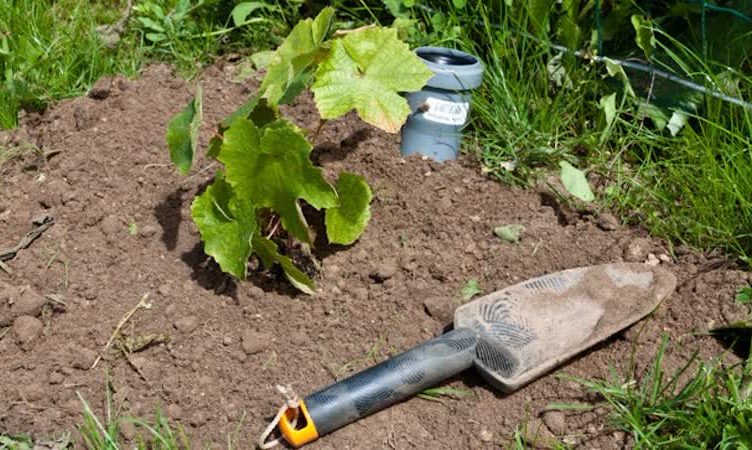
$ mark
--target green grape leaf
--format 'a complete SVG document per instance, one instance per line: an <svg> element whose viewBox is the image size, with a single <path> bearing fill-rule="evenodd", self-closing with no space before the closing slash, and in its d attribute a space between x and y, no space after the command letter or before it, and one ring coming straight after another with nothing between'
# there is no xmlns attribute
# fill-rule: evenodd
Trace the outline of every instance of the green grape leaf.
<svg viewBox="0 0 752 450"><path fill-rule="evenodd" d="M198 144L198 135L202 120L202 92L200 84L197 88L195 97L191 99L184 109L173 117L170 121L167 128L166 138L170 153L171 160L178 168L181 173L185 175L190 171L193 161L194 154Z"/></svg>
<svg viewBox="0 0 752 450"><path fill-rule="evenodd" d="M586 202L590 202L594 200L594 195L583 172L576 168L566 161L560 161L561 173L561 181L567 191L574 196Z"/></svg>
<svg viewBox="0 0 752 450"><path fill-rule="evenodd" d="M233 124L236 119L243 118L250 119L257 127L262 127L272 122L278 118L278 109L272 105L265 99L257 96L253 96L246 101L236 110L221 121L219 126L221 133Z"/></svg>
<svg viewBox="0 0 752 450"><path fill-rule="evenodd" d="M315 19L307 19L299 22L280 46L276 50L267 67L267 73L262 82L260 90L271 104L287 103L293 100L306 86L315 68L315 64L325 50L321 48L330 28L335 11L330 6L323 9Z"/></svg>
<svg viewBox="0 0 752 450"><path fill-rule="evenodd" d="M255 210L251 203L235 195L232 188L219 173L212 184L200 195L195 198L191 210L192 217L198 228L204 243L204 251L216 261L224 273L229 273L240 279L244 279L246 275L246 263L251 254L251 237L257 229Z"/></svg>
<svg viewBox="0 0 752 450"><path fill-rule="evenodd" d="M501 239L507 242L512 243L518 243L522 234L525 230L524 226L520 224L509 224L500 226L494 228L494 233Z"/></svg>
<svg viewBox="0 0 752 450"><path fill-rule="evenodd" d="M316 80L312 88L317 106L323 119L332 119L342 115L355 108L363 120L390 133L397 133L410 112L407 102L398 92L410 92L420 90L433 74L409 48L406 44L399 40L396 29L384 28L369 28L348 34L344 38L335 40L328 56L320 65L316 75Z"/></svg>
<svg viewBox="0 0 752 450"><path fill-rule="evenodd" d="M295 287L306 294L313 295L315 290L315 284L306 274L296 267L290 258L279 253L277 246L274 242L257 234L253 238L252 243L255 251L261 261L263 266L268 270L276 263L280 265L286 277L291 283Z"/></svg>
<svg viewBox="0 0 752 450"><path fill-rule="evenodd" d="M470 300L477 295L481 293L478 280L477 278L471 278L461 287L460 292L461 297L464 302L466 302Z"/></svg>
<svg viewBox="0 0 752 450"><path fill-rule="evenodd" d="M311 244L311 239L307 224L298 203L298 199L302 199L316 209L336 207L338 203L337 194L333 188L325 179L320 168L313 166L309 158L311 146L299 130L292 124L284 120L279 120L259 129L254 123L247 119L240 118L235 120L231 126L224 134L224 139L217 159L225 165L225 174L227 181L241 197L247 198L258 208L270 208L279 215L283 226L290 234L299 240Z"/></svg>
<svg viewBox="0 0 752 450"><path fill-rule="evenodd" d="M327 209L325 219L327 236L330 242L338 244L348 245L353 243L361 236L370 217L370 203L372 199L372 192L365 179L361 176L343 171L339 177L336 188L339 198L339 206Z"/></svg>
<svg viewBox="0 0 752 450"><path fill-rule="evenodd" d="M635 40L637 45L642 49L647 60L650 60L656 45L656 41L653 30L652 24L650 20L646 20L640 15L634 14L631 18L631 22L636 34Z"/></svg>
<svg viewBox="0 0 752 450"><path fill-rule="evenodd" d="M263 127L276 120L279 115L278 109L274 106L269 104L267 100L254 95L232 113L223 119L217 126L217 132L211 139L208 145L207 156L211 158L217 158L223 142L223 134L237 119L242 118L249 119L258 127Z"/></svg>

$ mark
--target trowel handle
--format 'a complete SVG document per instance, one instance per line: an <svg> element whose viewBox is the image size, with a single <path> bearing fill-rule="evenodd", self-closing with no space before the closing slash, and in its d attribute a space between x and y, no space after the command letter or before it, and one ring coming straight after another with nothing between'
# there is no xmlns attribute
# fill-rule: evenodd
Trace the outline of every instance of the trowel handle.
<svg viewBox="0 0 752 450"><path fill-rule="evenodd" d="M297 429L291 423L296 414L294 410L287 410L280 420L279 427L282 434L289 443L296 447L301 446L356 420L400 401L459 373L472 366L475 352L476 333L469 329L456 329L377 365L336 383L308 396L300 402Z"/></svg>

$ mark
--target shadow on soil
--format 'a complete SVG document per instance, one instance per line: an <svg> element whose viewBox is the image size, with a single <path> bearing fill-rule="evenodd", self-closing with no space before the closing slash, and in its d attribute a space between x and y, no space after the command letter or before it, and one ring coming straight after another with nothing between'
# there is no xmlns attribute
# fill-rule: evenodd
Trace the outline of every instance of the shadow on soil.
<svg viewBox="0 0 752 450"><path fill-rule="evenodd" d="M174 250L177 245L182 217L181 213L184 200L184 194L190 190L183 188L178 188L171 193L160 203L154 209L155 216L162 229L162 234L161 239L166 246L168 250Z"/></svg>

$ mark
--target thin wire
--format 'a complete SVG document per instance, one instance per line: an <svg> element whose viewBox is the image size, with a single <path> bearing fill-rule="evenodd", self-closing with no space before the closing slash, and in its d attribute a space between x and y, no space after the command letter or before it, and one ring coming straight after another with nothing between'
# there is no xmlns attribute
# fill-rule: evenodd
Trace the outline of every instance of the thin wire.
<svg viewBox="0 0 752 450"><path fill-rule="evenodd" d="M715 89L711 89L687 79L652 66L633 61L617 59L599 55L595 55L579 50L572 50L566 47L548 42L527 33L523 33L529 38L536 41L540 44L561 52L572 54L584 60L592 60L601 63L609 60L623 67L647 73L670 81L690 89L747 109L752 110L752 103L740 98L731 96ZM496 29L501 29L500 25L492 23L486 23L479 20L474 20L475 25L488 25ZM417 7L432 14L438 11L426 5L418 5ZM600 1L596 0L596 6Z"/></svg>
<svg viewBox="0 0 752 450"><path fill-rule="evenodd" d="M589 54L585 52L577 50L572 50L564 46L542 42L551 48L561 52L570 53L582 59L589 59L598 62L603 62L609 60L623 67L644 72L673 82L688 88L733 104L752 110L752 103L739 98L727 95L720 91L708 88L704 86L676 75L657 68L633 61L624 60Z"/></svg>

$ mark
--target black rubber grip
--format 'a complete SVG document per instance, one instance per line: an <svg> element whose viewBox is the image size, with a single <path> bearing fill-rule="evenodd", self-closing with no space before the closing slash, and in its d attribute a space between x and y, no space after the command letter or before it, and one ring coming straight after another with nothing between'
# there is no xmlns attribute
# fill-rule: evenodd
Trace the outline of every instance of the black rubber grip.
<svg viewBox="0 0 752 450"><path fill-rule="evenodd" d="M477 336L475 332L469 329L464 328L452 331L341 381L308 396L304 400L311 418L319 435L323 435L402 400L457 374L471 367L473 363Z"/></svg>

